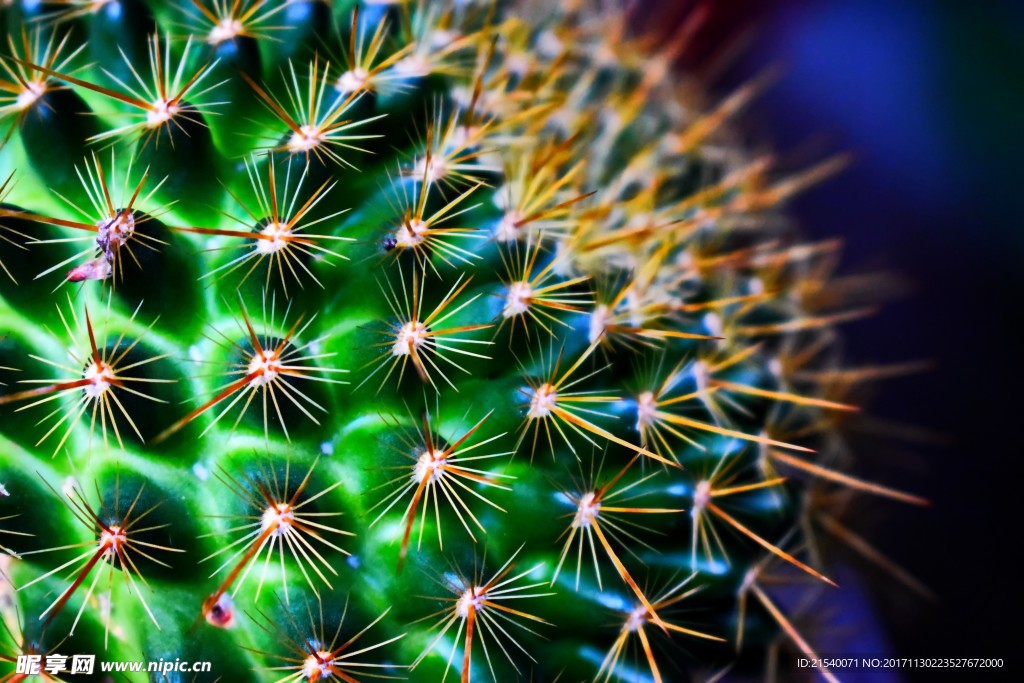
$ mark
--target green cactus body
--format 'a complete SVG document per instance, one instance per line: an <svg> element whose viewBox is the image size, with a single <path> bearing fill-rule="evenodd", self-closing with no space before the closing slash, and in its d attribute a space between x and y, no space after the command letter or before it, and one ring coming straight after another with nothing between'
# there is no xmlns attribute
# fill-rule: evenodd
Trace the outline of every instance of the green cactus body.
<svg viewBox="0 0 1024 683"><path fill-rule="evenodd" d="M0 214L0 427L4 661L29 653L97 653L99 661L211 662L210 672L169 671L161 680L368 680L381 675L417 680L701 680L726 667L758 674L767 648L778 638L810 655L815 633L801 635L769 589L773 577L798 578L809 595L835 589L810 534L832 489L921 501L847 474L837 431L855 383L835 361L835 325L860 314L828 288L836 246L795 244L776 207L841 163L832 160L795 177L774 177L768 161L739 147L725 124L758 88L754 83L715 106L704 106L668 72L669 55L646 51L623 31L627 18L596 3L384 2L114 2L7 6L2 113L10 134L0 154L5 175Z"/></svg>

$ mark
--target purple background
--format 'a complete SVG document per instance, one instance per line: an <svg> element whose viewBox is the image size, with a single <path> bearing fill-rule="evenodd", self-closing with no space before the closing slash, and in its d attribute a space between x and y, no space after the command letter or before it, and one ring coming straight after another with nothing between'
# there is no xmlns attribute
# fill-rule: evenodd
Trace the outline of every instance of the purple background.
<svg viewBox="0 0 1024 683"><path fill-rule="evenodd" d="M880 633L898 657L1003 657L1009 666L1000 674L915 672L904 680L1005 680L1022 669L1016 635L1020 633L1021 516L1015 504L1024 499L1017 460L1022 457L1024 356L1019 329L1024 325L1024 63L1024 2L849 0L828 3L803 0L728 0L705 4L712 16L682 60L687 66L700 65L729 37L753 35L738 61L718 79L721 94L770 65L781 65L783 76L739 122L754 141L767 142L796 167L846 149L857 158L850 170L801 196L789 208L810 238L844 237L847 270L891 269L907 276L912 290L871 319L846 326L848 353L854 364L929 359L935 364L930 372L881 383L871 404L872 413L926 430L939 441L904 445L866 457L864 472L929 497L934 505L926 510L880 503L866 507L878 547L931 587L940 597L938 604L916 599L875 573L876 632L849 647L873 648ZM681 16L696 3L666 3Z"/></svg>

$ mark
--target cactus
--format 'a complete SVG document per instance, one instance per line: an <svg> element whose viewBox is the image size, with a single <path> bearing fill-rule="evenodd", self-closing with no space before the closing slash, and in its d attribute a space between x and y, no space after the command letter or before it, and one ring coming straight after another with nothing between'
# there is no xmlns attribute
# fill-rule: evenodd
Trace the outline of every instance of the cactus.
<svg viewBox="0 0 1024 683"><path fill-rule="evenodd" d="M729 121L763 86L762 78L710 106L670 68L674 52L630 32L627 13L598 2L211 0L175 3L152 0L14 1L2 8L3 187L0 191L0 419L3 660L31 653L97 653L101 661L211 662L210 672L165 671L159 680L543 680L706 680L724 670L759 675L776 644L813 657L816 635L805 606L835 591L825 534L883 561L838 515L853 494L920 504L922 499L858 477L841 435L860 386L884 370L843 366L836 327L866 314L857 282L834 279L838 243L801 244L780 209L788 198L843 166L836 158L789 177L739 141ZM775 592L780 578L800 587L799 605Z"/></svg>

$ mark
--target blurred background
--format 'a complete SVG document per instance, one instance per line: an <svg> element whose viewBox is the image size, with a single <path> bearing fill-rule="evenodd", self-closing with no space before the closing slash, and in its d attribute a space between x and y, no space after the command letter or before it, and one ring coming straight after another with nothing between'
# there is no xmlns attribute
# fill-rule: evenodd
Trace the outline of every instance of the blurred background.
<svg viewBox="0 0 1024 683"><path fill-rule="evenodd" d="M680 17L700 5L711 13L682 60L685 66L710 69L720 95L774 64L781 67L781 78L748 111L740 126L750 140L777 150L781 162L799 168L839 150L852 151L855 161L847 171L800 196L789 208L810 239L844 238L846 272L885 270L901 274L904 281L878 316L845 326L851 364L931 360L931 370L879 384L869 408L888 422L886 438L865 440L867 472L930 498L931 508L893 507L867 511L877 547L933 590L937 600L918 599L879 573L873 600L880 631L892 655L904 657L1004 657L1008 668L999 673L917 671L884 680L1022 680L1019 634L1021 516L1014 504L1022 499L1020 459L1024 404L1019 397L1023 379L1024 257L1024 3L923 0L724 0L706 3L667 3ZM733 56L718 64L723 44L735 46Z"/></svg>

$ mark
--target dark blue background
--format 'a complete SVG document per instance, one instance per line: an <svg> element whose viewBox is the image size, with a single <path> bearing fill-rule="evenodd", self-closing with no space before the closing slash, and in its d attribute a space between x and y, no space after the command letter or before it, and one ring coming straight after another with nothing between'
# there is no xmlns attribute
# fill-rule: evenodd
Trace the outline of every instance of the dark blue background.
<svg viewBox="0 0 1024 683"><path fill-rule="evenodd" d="M682 61L702 65L726 39L752 35L738 61L717 80L722 94L772 63L782 67L783 77L750 110L740 124L753 140L770 142L784 161L814 160L837 150L852 150L856 161L848 171L799 197L789 208L810 238L844 237L848 270L892 269L907 276L911 290L872 319L845 326L849 355L854 364L930 359L932 371L880 384L871 405L872 413L927 431L933 438L881 451L868 458L868 471L932 499L929 509L878 505L869 515L879 547L941 596L937 604L909 597L880 574L874 602L884 634L895 656L1003 657L1016 673L1022 669L1020 613L1024 479L1019 475L1024 431L1024 344L1024 210L1024 3L855 0L828 3L800 0L706 2L712 17ZM1009 669L1000 674L916 672L906 680L1008 680ZM679 15L695 3L683 3Z"/></svg>

